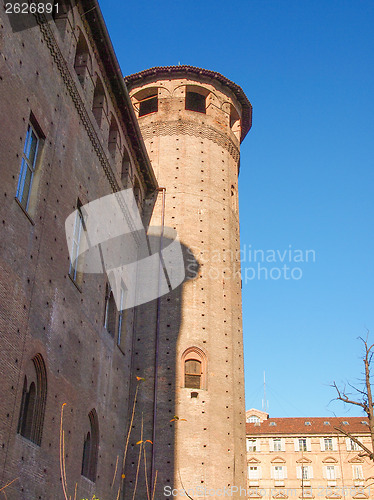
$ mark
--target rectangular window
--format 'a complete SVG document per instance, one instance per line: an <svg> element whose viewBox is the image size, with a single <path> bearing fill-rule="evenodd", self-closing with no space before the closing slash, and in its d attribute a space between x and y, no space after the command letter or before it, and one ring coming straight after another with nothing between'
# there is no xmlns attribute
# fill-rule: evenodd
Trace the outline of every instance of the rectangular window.
<svg viewBox="0 0 374 500"><path fill-rule="evenodd" d="M72 248L69 272L70 277L75 281L77 281L78 271L79 247L80 247L81 237L83 226L83 216L79 206L81 206L79 200L78 201L76 215L72 240Z"/></svg>
<svg viewBox="0 0 374 500"><path fill-rule="evenodd" d="M281 466L275 466L274 469L274 479L277 480L283 480L284 478L284 474L283 467Z"/></svg>
<svg viewBox="0 0 374 500"><path fill-rule="evenodd" d="M307 451L307 442L306 438L300 438L299 441L299 451Z"/></svg>
<svg viewBox="0 0 374 500"><path fill-rule="evenodd" d="M186 110L189 110L206 114L206 96L198 93L196 92L186 90L186 94L185 107Z"/></svg>
<svg viewBox="0 0 374 500"><path fill-rule="evenodd" d="M358 480L363 479L363 475L362 466L360 465L354 465L353 468L353 478L354 480Z"/></svg>
<svg viewBox="0 0 374 500"><path fill-rule="evenodd" d="M307 466L302 466L302 479L304 480L308 480L310 477L309 471L309 467Z"/></svg>
<svg viewBox="0 0 374 500"><path fill-rule="evenodd" d="M354 451L359 451L361 449L359 445L354 441L351 438L350 440L351 450Z"/></svg>
<svg viewBox="0 0 374 500"><path fill-rule="evenodd" d="M336 479L335 466L327 466L326 469L326 475L328 480L334 480Z"/></svg>
<svg viewBox="0 0 374 500"><path fill-rule="evenodd" d="M248 469L248 476L249 480L255 480L259 479L259 471L258 466L249 466Z"/></svg>
<svg viewBox="0 0 374 500"><path fill-rule="evenodd" d="M279 452L282 451L281 440L280 438L274 438L273 441L273 449L275 452Z"/></svg>
<svg viewBox="0 0 374 500"><path fill-rule="evenodd" d="M256 447L257 449L256 443L256 439L248 439L247 442L247 451L250 452L256 452Z"/></svg>
<svg viewBox="0 0 374 500"><path fill-rule="evenodd" d="M18 181L17 192L16 197L23 208L27 211L29 206L30 195L37 158L40 138L32 125L29 123L26 135L22 156L20 173Z"/></svg>
<svg viewBox="0 0 374 500"><path fill-rule="evenodd" d="M149 96L139 102L139 117L158 111L158 99L157 92L156 94Z"/></svg>
<svg viewBox="0 0 374 500"><path fill-rule="evenodd" d="M332 451L333 449L333 443L332 438L324 438L324 447L325 451Z"/></svg>

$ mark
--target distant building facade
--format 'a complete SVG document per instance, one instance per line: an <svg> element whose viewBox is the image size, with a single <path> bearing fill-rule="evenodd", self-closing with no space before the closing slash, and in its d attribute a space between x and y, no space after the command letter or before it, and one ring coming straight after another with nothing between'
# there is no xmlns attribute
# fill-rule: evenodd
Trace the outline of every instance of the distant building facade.
<svg viewBox="0 0 374 500"><path fill-rule="evenodd" d="M374 486L369 478L374 475L374 464L366 457L360 457L361 448L348 437L339 432L336 428L340 428L356 437L371 450L371 441L368 420L362 417L291 418L269 418L268 414L255 409L249 409L246 413L248 487L249 498L283 499L292 498L338 499L343 498L365 499L374 498Z"/></svg>

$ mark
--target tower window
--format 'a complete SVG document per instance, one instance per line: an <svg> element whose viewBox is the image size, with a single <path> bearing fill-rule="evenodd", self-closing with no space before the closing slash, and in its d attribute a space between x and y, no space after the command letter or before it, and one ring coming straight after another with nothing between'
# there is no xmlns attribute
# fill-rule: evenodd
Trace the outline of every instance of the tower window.
<svg viewBox="0 0 374 500"><path fill-rule="evenodd" d="M197 347L189 347L183 354L181 358L182 365L181 365L183 381L181 386L191 389L207 389L207 381L206 377L207 369L207 360L205 352L201 349Z"/></svg>
<svg viewBox="0 0 374 500"><path fill-rule="evenodd" d="M144 98L139 104L139 117L158 111L158 99L157 94Z"/></svg>
<svg viewBox="0 0 374 500"><path fill-rule="evenodd" d="M193 111L202 113L206 114L206 96L204 95L187 89L186 94L185 109Z"/></svg>
<svg viewBox="0 0 374 500"><path fill-rule="evenodd" d="M201 362L197 360L190 359L185 361L185 388L201 389Z"/></svg>

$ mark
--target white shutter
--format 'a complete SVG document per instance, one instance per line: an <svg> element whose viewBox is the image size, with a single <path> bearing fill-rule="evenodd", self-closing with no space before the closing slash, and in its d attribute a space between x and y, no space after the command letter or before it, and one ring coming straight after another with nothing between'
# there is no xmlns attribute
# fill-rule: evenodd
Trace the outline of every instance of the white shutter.
<svg viewBox="0 0 374 500"><path fill-rule="evenodd" d="M256 450L257 452L261 451L260 446L260 439L256 439Z"/></svg>
<svg viewBox="0 0 374 500"><path fill-rule="evenodd" d="M248 453L249 451L249 440L247 437L246 442L246 449Z"/></svg>
<svg viewBox="0 0 374 500"><path fill-rule="evenodd" d="M324 438L320 438L320 448L322 452L325 451L325 447Z"/></svg>
<svg viewBox="0 0 374 500"><path fill-rule="evenodd" d="M262 470L261 466L258 466L258 478L261 479L262 477Z"/></svg>
<svg viewBox="0 0 374 500"><path fill-rule="evenodd" d="M347 451L352 451L351 443L351 439L347 437L346 440L346 447Z"/></svg>
<svg viewBox="0 0 374 500"><path fill-rule="evenodd" d="M339 479L341 478L341 473L340 466L335 466L335 476L338 480Z"/></svg>
<svg viewBox="0 0 374 500"><path fill-rule="evenodd" d="M274 479L275 475L275 467L273 466L271 466L271 479Z"/></svg>
<svg viewBox="0 0 374 500"><path fill-rule="evenodd" d="M332 438L332 443L333 451L338 451L338 442L337 438Z"/></svg>
<svg viewBox="0 0 374 500"><path fill-rule="evenodd" d="M327 466L323 466L323 478L326 479L327 479Z"/></svg>
<svg viewBox="0 0 374 500"><path fill-rule="evenodd" d="M287 466L283 466L283 468L284 478L287 479Z"/></svg>
<svg viewBox="0 0 374 500"><path fill-rule="evenodd" d="M295 451L299 451L299 440L296 438L294 438L294 449Z"/></svg>
<svg viewBox="0 0 374 500"><path fill-rule="evenodd" d="M306 445L307 451L311 451L311 440L310 438L306 438Z"/></svg>
<svg viewBox="0 0 374 500"><path fill-rule="evenodd" d="M313 468L312 466L308 466L308 477L309 479L313 479Z"/></svg>
<svg viewBox="0 0 374 500"><path fill-rule="evenodd" d="M281 451L283 451L284 453L285 449L285 438L281 438Z"/></svg>
<svg viewBox="0 0 374 500"><path fill-rule="evenodd" d="M271 437L269 440L269 451L272 452L274 451L274 441Z"/></svg>
<svg viewBox="0 0 374 500"><path fill-rule="evenodd" d="M297 479L302 479L302 468L301 466L297 466L296 469L297 475Z"/></svg>

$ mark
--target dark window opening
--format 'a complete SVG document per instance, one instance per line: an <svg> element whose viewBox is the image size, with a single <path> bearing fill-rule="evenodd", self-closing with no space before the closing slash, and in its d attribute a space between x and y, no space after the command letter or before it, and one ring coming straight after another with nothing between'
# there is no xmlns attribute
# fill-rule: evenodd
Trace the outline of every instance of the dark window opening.
<svg viewBox="0 0 374 500"><path fill-rule="evenodd" d="M80 82L83 87L85 86L85 80L91 69L91 57L90 57L88 45L85 38L81 32L80 33L76 50L74 66L77 75Z"/></svg>
<svg viewBox="0 0 374 500"><path fill-rule="evenodd" d="M101 127L102 121L104 115L107 111L107 103L104 88L102 83L100 79L98 78L95 86L93 102L92 110L96 120L99 127Z"/></svg>
<svg viewBox="0 0 374 500"><path fill-rule="evenodd" d="M82 464L81 475L94 482L96 481L96 477L98 454L98 438L99 434L97 413L94 408L88 415L90 424L90 431L86 434L84 438L83 449Z"/></svg>
<svg viewBox="0 0 374 500"><path fill-rule="evenodd" d="M117 312L117 310L113 293L109 284L107 284L106 288L105 305L104 322L104 326L107 330L110 335L114 336L115 332Z"/></svg>
<svg viewBox="0 0 374 500"><path fill-rule="evenodd" d="M190 91L186 91L186 95L185 108L187 110L189 110L206 114L206 96L203 95L196 92Z"/></svg>
<svg viewBox="0 0 374 500"><path fill-rule="evenodd" d="M115 119L113 116L111 120L108 141L108 147L110 155L113 159L115 162L119 155L120 143L120 139L119 128Z"/></svg>
<svg viewBox="0 0 374 500"><path fill-rule="evenodd" d="M146 98L139 103L139 117L158 111L158 99L157 95L153 95Z"/></svg>
<svg viewBox="0 0 374 500"><path fill-rule="evenodd" d="M42 357L39 353L33 359L35 370L36 379L28 385L27 377L25 376L24 381L20 411L17 432L27 439L40 446L41 442L44 419L45 408L47 392L47 381L45 364Z"/></svg>
<svg viewBox="0 0 374 500"><path fill-rule="evenodd" d="M186 360L185 363L185 388L200 389L201 387L201 362L197 360Z"/></svg>

